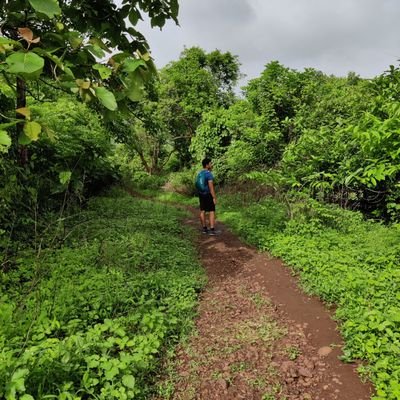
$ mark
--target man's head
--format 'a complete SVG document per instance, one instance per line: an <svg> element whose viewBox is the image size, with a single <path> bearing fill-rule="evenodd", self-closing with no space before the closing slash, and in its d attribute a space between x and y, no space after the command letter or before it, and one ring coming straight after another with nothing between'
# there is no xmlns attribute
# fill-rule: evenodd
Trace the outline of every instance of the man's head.
<svg viewBox="0 0 400 400"><path fill-rule="evenodd" d="M211 159L207 158L205 158L204 160L203 158L202 164L203 168L210 170L211 170L213 166L212 163Z"/></svg>

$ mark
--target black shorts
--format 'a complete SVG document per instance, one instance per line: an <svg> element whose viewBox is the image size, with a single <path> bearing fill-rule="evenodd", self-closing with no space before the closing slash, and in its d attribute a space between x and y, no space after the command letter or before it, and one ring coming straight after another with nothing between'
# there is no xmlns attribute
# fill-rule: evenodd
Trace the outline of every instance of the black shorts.
<svg viewBox="0 0 400 400"><path fill-rule="evenodd" d="M199 197L200 205L200 210L203 211L210 212L215 211L215 206L212 195L211 194L201 195L200 193Z"/></svg>

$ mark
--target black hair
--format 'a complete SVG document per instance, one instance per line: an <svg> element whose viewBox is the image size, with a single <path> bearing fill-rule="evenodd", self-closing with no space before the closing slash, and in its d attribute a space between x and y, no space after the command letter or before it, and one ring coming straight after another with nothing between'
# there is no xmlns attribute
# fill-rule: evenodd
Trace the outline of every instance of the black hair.
<svg viewBox="0 0 400 400"><path fill-rule="evenodd" d="M209 158L205 158L204 160L203 158L202 164L203 168L205 168L207 164L208 165L211 161L211 159Z"/></svg>

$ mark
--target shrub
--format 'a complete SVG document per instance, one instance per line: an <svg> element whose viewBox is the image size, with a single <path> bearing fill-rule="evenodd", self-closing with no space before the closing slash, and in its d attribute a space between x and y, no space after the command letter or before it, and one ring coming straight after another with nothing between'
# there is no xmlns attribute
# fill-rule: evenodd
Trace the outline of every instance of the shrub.
<svg viewBox="0 0 400 400"><path fill-rule="evenodd" d="M171 190L178 193L190 196L196 195L196 191L194 183L198 171L193 169L189 169L191 170L186 170L178 172L171 173L168 179L167 186L168 190Z"/></svg>
<svg viewBox="0 0 400 400"><path fill-rule="evenodd" d="M142 190L154 190L159 189L165 184L166 180L165 176L154 175L150 175L146 172L142 171L135 171L128 180L128 184L134 188Z"/></svg>

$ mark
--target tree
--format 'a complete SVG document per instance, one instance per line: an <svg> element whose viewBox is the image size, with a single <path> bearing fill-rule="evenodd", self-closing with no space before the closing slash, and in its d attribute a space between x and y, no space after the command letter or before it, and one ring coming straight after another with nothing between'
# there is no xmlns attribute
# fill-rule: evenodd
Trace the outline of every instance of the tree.
<svg viewBox="0 0 400 400"><path fill-rule="evenodd" d="M255 114L250 103L246 100L238 100L227 109L222 108L214 109L204 114L195 136L192 140L191 149L193 155L198 161L207 156L213 158L220 181L226 177L235 179L241 174L255 168L271 167L279 160L283 149L282 141L280 132L264 130L263 118Z"/></svg>
<svg viewBox="0 0 400 400"><path fill-rule="evenodd" d="M273 61L267 65L259 78L251 80L245 90L246 97L252 105L255 112L264 118L264 125L266 130L271 131L284 130L284 124L286 120L292 118L295 114L298 105L301 92L301 83L300 74L296 71L283 66L277 61ZM285 141L290 141L289 135L286 135Z"/></svg>
<svg viewBox="0 0 400 400"><path fill-rule="evenodd" d="M196 134L196 130L202 120L203 113L219 107L226 108L234 101L233 89L239 76L239 65L237 57L228 52L222 54L219 49L207 54L203 49L196 47L183 50L179 60L172 62L160 72L159 94L160 100L160 112L167 124L169 130L172 134L180 163L182 167L190 164L192 158L189 149L191 140Z"/></svg>
<svg viewBox="0 0 400 400"><path fill-rule="evenodd" d="M143 14L149 15L152 26L162 27L167 19L171 18L177 22L178 6L177 0L122 0L118 6L111 0L5 0L0 3L0 71L8 85L15 90L17 117L0 126L0 144L6 146L11 144L5 129L17 126L14 143L27 144L39 137L41 130L41 125L31 119L31 115L26 106L26 94L31 92L30 85L33 81L40 81L65 91L77 93L85 101L90 101L96 98L108 111L114 111L123 101L138 101L142 96L144 83L155 71L145 39L134 27Z"/></svg>

